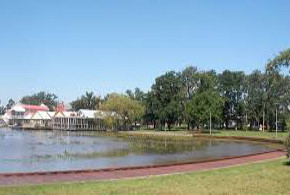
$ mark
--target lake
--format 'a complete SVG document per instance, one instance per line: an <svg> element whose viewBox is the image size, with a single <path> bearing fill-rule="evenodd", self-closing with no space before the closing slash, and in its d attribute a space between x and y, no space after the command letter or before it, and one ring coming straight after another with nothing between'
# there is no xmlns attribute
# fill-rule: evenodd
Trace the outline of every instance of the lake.
<svg viewBox="0 0 290 195"><path fill-rule="evenodd" d="M184 140L174 140L166 138L151 139L138 137L123 137L99 135L95 136L89 136L84 133L65 132L55 131L33 131L13 130L5 128L0 128L0 173L30 172L47 171L56 171L90 169L99 169L104 168L149 165L176 163L187 162L249 154L273 150L265 144L252 142L230 141L225 141L212 139L191 138Z"/></svg>

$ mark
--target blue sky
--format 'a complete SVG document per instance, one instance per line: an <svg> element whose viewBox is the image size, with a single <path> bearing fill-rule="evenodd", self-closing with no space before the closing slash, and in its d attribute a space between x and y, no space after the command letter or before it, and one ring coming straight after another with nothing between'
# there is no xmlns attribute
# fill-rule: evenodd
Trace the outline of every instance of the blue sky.
<svg viewBox="0 0 290 195"><path fill-rule="evenodd" d="M255 69L263 70L267 60L283 49L290 47L290 14L289 10L290 0L243 0L239 1L211 0L181 0L177 1L171 0L100 0L0 0L0 98L5 104L9 97L17 100L23 96L43 90L56 93L61 100L68 102L83 94L87 90L93 91L100 96L113 91L120 92L137 87L148 90L156 77L170 70L178 71L191 64L195 65L201 70L215 69L218 73L225 69L236 70L242 70L248 73Z"/></svg>

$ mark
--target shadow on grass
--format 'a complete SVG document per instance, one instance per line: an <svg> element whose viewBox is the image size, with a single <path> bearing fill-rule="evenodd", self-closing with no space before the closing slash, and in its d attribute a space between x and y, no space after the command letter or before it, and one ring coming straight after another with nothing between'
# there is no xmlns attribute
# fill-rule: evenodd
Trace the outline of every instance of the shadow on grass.
<svg viewBox="0 0 290 195"><path fill-rule="evenodd" d="M289 160L285 162L283 162L283 165L288 166L290 166L290 160Z"/></svg>

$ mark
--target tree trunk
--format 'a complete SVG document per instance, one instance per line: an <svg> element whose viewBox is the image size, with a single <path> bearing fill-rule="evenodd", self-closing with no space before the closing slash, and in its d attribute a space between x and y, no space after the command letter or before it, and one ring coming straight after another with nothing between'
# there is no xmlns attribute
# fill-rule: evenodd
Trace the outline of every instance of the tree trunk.
<svg viewBox="0 0 290 195"><path fill-rule="evenodd" d="M226 119L226 129L228 130L229 121L230 120Z"/></svg>

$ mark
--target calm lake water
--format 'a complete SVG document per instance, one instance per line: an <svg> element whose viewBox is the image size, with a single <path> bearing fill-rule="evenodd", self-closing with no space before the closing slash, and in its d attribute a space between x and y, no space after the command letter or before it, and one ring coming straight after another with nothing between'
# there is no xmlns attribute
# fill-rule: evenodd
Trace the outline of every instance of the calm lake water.
<svg viewBox="0 0 290 195"><path fill-rule="evenodd" d="M174 141L163 138L155 140L150 140L142 138L121 138L110 136L83 136L70 132L34 131L10 130L11 129L0 128L0 173L25 172L67 170L92 169L116 167L161 164L194 161L223 157L249 154L272 150L264 144L247 142L225 141L202 139L190 139L183 141Z"/></svg>

